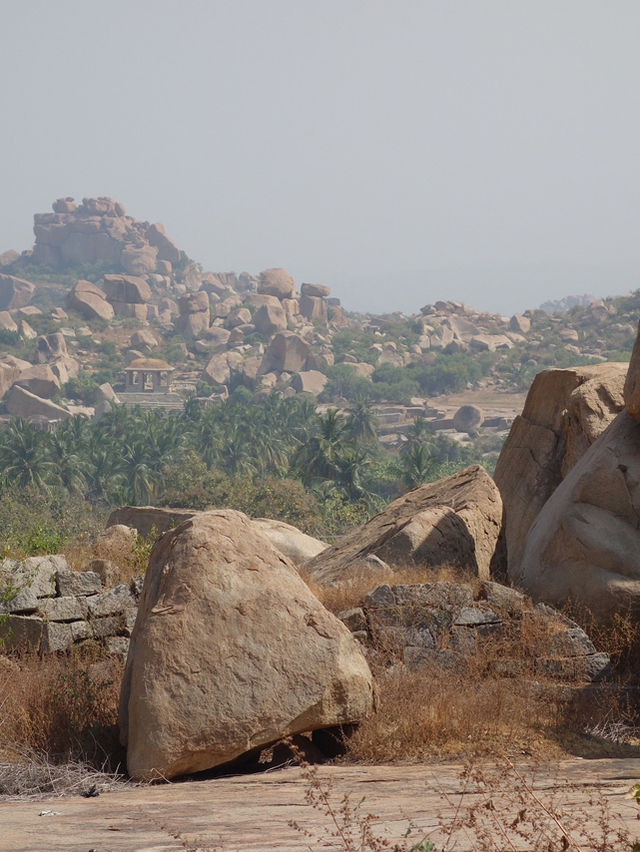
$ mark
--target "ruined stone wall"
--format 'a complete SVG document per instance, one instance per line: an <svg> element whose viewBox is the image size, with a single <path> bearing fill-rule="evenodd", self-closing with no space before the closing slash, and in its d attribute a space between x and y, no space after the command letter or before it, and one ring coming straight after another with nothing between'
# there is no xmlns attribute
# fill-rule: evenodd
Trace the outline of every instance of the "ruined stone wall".
<svg viewBox="0 0 640 852"><path fill-rule="evenodd" d="M90 640L98 641L109 653L126 656L131 632L137 613L137 604L142 585L142 578L106 589L99 574L94 571L75 572L70 569L64 557L59 555L26 558L22 561L6 559L0 564L0 639L7 650L29 650L40 653L63 651Z"/></svg>

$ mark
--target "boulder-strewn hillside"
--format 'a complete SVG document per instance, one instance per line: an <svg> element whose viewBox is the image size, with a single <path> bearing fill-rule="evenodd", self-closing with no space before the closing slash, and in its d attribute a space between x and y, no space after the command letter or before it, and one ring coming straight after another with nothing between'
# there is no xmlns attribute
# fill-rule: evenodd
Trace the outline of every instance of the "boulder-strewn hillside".
<svg viewBox="0 0 640 852"><path fill-rule="evenodd" d="M511 317L482 313L457 301L438 301L412 316L347 314L325 285L295 282L285 269L267 269L258 274L205 272L165 234L163 225L134 220L119 202L103 197L83 199L78 205L70 197L54 201L53 212L34 215L35 245L21 254L12 250L0 255L0 392L8 415L60 419L60 408L70 412L116 397L124 382L123 370L133 361L150 356L171 366L173 389L183 397L223 399L234 393L258 398L275 390L286 396L304 392L322 403L346 405L361 397L386 407L380 420L397 443L397 435L418 413L431 418L439 427L474 433L493 419L485 411L469 412L454 424L445 410L427 405L428 398L474 388L489 392L523 392L540 369L627 359L633 344L640 295L593 301L561 314L530 311Z"/></svg>

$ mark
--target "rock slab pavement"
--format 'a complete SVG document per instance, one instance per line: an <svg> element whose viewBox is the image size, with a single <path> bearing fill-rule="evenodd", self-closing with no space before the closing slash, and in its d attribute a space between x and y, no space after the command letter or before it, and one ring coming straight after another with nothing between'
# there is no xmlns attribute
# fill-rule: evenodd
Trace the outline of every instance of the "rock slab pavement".
<svg viewBox="0 0 640 852"><path fill-rule="evenodd" d="M161 852L185 848L229 852L289 852L307 848L336 852L341 848L330 834L334 829L327 817L304 802L308 784L300 767L291 767L272 772L158 786L148 786L103 793L98 797L0 802L3 850L14 852L88 852ZM480 805L488 797L461 781L462 765L320 766L319 778L332 783L335 804L347 793L354 804L363 800L359 812L376 814L373 826L376 833L400 842L410 821L415 827L410 839L416 842L426 834L436 846L445 842L438 813L446 825L453 817L460 802L464 808ZM640 759L581 760L576 758L536 770L532 790L544 801L584 815L583 825L597 837L598 806L588 804L597 785L609 804L612 825L625 827L634 839L638 833L637 806L623 797L640 776ZM518 812L503 788L490 798L506 825ZM455 849L459 852L475 852L479 845L472 837L456 836ZM296 820L312 836L307 839L288 824ZM517 768L529 779L532 769L524 763ZM523 841L517 850L530 850L530 841ZM555 848L561 848L559 836Z"/></svg>

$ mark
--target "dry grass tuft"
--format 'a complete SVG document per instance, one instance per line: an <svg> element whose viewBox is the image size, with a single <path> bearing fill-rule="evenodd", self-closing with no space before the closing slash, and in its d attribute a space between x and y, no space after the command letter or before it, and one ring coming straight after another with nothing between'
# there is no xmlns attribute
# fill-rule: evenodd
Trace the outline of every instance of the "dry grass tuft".
<svg viewBox="0 0 640 852"><path fill-rule="evenodd" d="M73 795L82 795L89 798L109 790L121 789L133 786L124 776L116 772L108 772L95 769L85 763L80 762L53 764L45 754L28 749L16 749L13 760L9 762L0 762L0 800L49 798Z"/></svg>
<svg viewBox="0 0 640 852"><path fill-rule="evenodd" d="M0 752L7 761L20 762L27 750L45 755L51 761L81 760L94 766L114 770L122 760L118 742L117 713L123 664L115 659L90 660L79 655L57 656L52 654L44 658L32 655L14 659L0 658Z"/></svg>
<svg viewBox="0 0 640 852"><path fill-rule="evenodd" d="M348 742L348 759L370 763L416 762L428 759L449 759L464 756L483 756L495 753L540 753L544 751L557 751L553 735L559 720L558 709L534 683L524 681L480 676L478 671L454 671L435 668L429 671L412 671L404 666L398 665L377 672L378 706L376 712L363 721Z"/></svg>
<svg viewBox="0 0 640 852"><path fill-rule="evenodd" d="M637 613L631 608L617 612L606 622L596 618L592 611L583 604L569 602L563 610L565 615L580 625L587 633L598 648L609 654L620 676L630 682L640 680L640 620Z"/></svg>
<svg viewBox="0 0 640 852"><path fill-rule="evenodd" d="M155 530L146 538L137 534L133 529L130 535L122 534L111 534L112 528L108 528L92 540L86 539L75 539L66 546L64 554L71 569L78 571L88 571L93 560L101 560L108 565L108 571L103 579L108 587L126 583L145 574L153 545L157 538Z"/></svg>

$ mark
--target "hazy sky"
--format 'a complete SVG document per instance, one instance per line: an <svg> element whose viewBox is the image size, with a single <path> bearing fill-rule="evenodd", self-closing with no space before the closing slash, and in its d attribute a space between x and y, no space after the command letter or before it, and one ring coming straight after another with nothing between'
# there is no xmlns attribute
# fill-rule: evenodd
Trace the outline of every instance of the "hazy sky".
<svg viewBox="0 0 640 852"><path fill-rule="evenodd" d="M207 269L257 272L268 266L285 266L297 280L328 284L350 309L412 312L439 298L461 299L479 308L510 313L571 293L614 294L640 287L640 116L638 86L640 78L640 2L625 0L247 0L0 0L3 34L0 67L2 198L0 205L0 250L32 246L32 213L48 211L55 197L109 195L121 201L135 218L164 222L168 234Z"/></svg>

